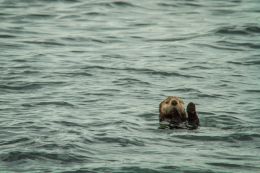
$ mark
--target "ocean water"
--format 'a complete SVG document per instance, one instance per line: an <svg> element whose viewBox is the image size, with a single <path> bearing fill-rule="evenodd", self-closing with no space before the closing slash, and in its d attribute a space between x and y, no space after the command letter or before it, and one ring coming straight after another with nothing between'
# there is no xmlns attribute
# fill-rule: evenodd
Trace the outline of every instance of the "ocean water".
<svg viewBox="0 0 260 173"><path fill-rule="evenodd" d="M174 173L203 173L260 172L260 18L260 0L149 0L145 1L131 0L0 0L0 172L7 173L103 173ZM158 129L159 103L170 95L181 96L186 104L191 101L196 104L202 126L196 130L168 130Z"/></svg>

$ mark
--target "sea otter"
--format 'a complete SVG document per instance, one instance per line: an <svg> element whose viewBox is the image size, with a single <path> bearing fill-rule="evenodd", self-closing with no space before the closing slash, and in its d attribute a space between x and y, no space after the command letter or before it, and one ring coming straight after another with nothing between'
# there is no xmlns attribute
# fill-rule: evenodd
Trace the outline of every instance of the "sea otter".
<svg viewBox="0 0 260 173"><path fill-rule="evenodd" d="M187 113L185 110L184 103L182 99L176 96L170 96L160 103L159 108L159 118L160 126L162 127L166 126L172 128L185 128L194 129L198 127L199 125L199 120L196 112L196 108L194 103L189 103L187 107Z"/></svg>

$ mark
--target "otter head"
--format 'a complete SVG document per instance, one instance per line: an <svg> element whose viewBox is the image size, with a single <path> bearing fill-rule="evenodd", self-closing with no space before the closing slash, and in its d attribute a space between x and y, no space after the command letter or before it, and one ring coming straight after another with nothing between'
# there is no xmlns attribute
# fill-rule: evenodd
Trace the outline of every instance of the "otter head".
<svg viewBox="0 0 260 173"><path fill-rule="evenodd" d="M178 97L174 96L170 96L164 100L160 105L160 120L162 120L166 119L172 121L185 121L186 119L186 115L184 106L184 102Z"/></svg>

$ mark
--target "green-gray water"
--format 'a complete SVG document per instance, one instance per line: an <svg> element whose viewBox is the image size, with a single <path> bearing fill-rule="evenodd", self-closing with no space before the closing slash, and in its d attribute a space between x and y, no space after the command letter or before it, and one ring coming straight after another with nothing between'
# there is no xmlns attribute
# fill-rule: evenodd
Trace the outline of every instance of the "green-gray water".
<svg viewBox="0 0 260 173"><path fill-rule="evenodd" d="M123 172L130 173L170 173L174 172L199 173L259 172L260 168L260 25L260 0L148 0L144 1L82 0L0 0L0 172L37 173L48 172L61 173ZM158 129L158 104L169 95L176 95L182 97L186 103L192 101L196 103L202 127L196 130L166 130Z"/></svg>

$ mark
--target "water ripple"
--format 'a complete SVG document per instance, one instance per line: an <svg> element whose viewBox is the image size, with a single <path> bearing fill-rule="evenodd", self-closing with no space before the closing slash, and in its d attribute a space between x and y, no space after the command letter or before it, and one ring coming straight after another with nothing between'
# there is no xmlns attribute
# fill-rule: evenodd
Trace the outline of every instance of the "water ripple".
<svg viewBox="0 0 260 173"><path fill-rule="evenodd" d="M31 139L27 137L22 137L20 138L8 141L2 141L0 144L1 146L5 145L9 145L14 144L16 145L20 143L30 141Z"/></svg>
<svg viewBox="0 0 260 173"><path fill-rule="evenodd" d="M118 144L123 147L129 146L130 145L141 146L145 146L144 142L137 139L132 138L132 139L125 138L121 137L95 137L95 139L101 142L110 143L114 143Z"/></svg>
<svg viewBox="0 0 260 173"><path fill-rule="evenodd" d="M61 43L57 43L59 42L52 40L48 40L50 41L23 41L23 43L32 44L40 45L49 46L65 46L65 44Z"/></svg>
<svg viewBox="0 0 260 173"><path fill-rule="evenodd" d="M12 162L22 160L44 160L46 159L56 161L60 161L66 163L75 162L83 162L88 160L87 157L80 155L70 154L54 153L56 152L50 153L51 152L29 151L23 151L25 152L19 151L13 151L5 154L1 154L0 156L0 160L4 161L5 162Z"/></svg>
<svg viewBox="0 0 260 173"><path fill-rule="evenodd" d="M177 72L173 72L161 71L152 69L142 68L131 68L127 67L123 68L119 68L103 66L86 66L88 67L84 67L84 69L99 69L104 70L121 71L126 71L136 73L136 72L146 74L152 75L169 76L185 77L188 78L203 78L202 76L198 76L189 74L182 74Z"/></svg>
<svg viewBox="0 0 260 173"><path fill-rule="evenodd" d="M41 102L34 104L36 105L43 106L52 105L59 106L63 106L74 107L74 105L68 102L62 101L54 101L50 102L46 101L45 102Z"/></svg>
<svg viewBox="0 0 260 173"><path fill-rule="evenodd" d="M45 86L56 85L65 84L62 82L36 82L34 83L23 84L15 85L10 85L12 84L6 85L0 85L0 89L9 90L14 90L21 91L25 90L29 91L36 90L43 88Z"/></svg>
<svg viewBox="0 0 260 173"><path fill-rule="evenodd" d="M243 35L247 35L255 33L260 33L260 27L256 26L246 26L242 27L232 26L225 26L227 27L222 27L215 31L216 33L220 34L224 34L228 35L232 34Z"/></svg>

